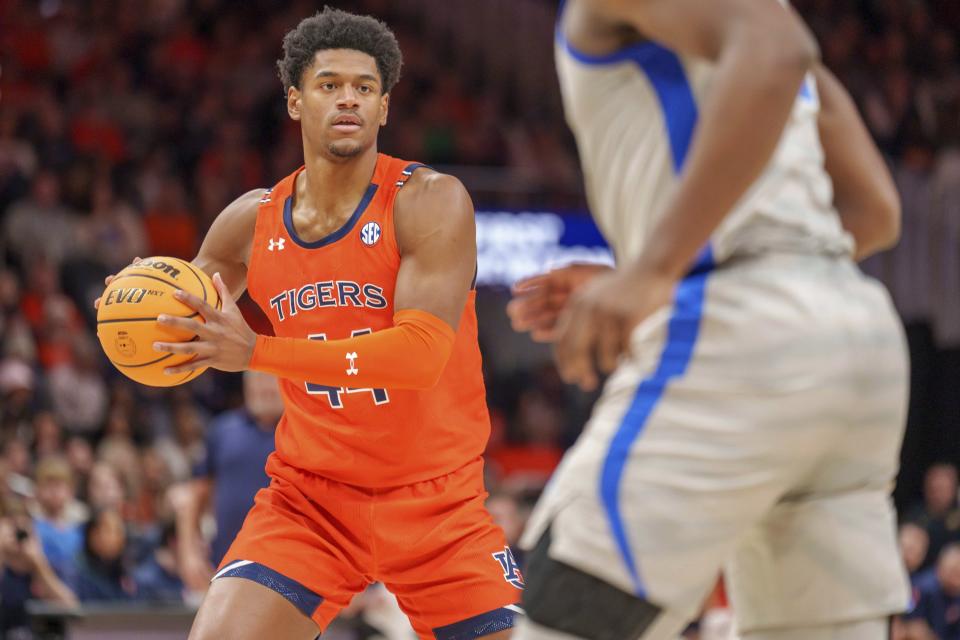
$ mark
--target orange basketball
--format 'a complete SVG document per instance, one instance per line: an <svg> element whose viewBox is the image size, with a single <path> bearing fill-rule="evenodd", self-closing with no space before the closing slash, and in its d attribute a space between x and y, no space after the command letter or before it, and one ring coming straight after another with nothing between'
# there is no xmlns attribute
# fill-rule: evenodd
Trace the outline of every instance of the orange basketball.
<svg viewBox="0 0 960 640"><path fill-rule="evenodd" d="M117 274L103 293L97 315L97 334L104 351L116 368L133 380L149 386L163 387L179 385L200 375L205 369L174 375L165 374L164 369L190 360L195 356L160 352L153 350L153 342L183 342L195 339L195 335L158 324L157 317L161 314L195 318L203 322L202 316L175 298L173 294L178 289L185 290L219 309L221 301L210 277L189 262L169 257L151 257L139 261L127 267Z"/></svg>

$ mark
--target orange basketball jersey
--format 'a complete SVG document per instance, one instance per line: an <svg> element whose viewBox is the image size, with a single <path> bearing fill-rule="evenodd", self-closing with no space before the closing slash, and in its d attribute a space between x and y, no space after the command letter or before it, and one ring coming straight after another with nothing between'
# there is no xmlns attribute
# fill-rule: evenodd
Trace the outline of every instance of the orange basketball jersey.
<svg viewBox="0 0 960 640"><path fill-rule="evenodd" d="M377 488L413 483L447 474L481 455L490 432L477 336L475 292L471 291L459 324L452 353L437 386L427 390L363 389L324 386L323 381L281 379L281 389L286 409L276 431L276 454L287 464L347 484ZM305 242L297 236L292 217L297 170L265 194L259 206L248 273L248 292L269 318L276 336L320 340L343 339L393 326L395 284L401 258L394 231L393 208L398 191L420 165L379 154L372 181L353 215L340 229L315 242Z"/></svg>

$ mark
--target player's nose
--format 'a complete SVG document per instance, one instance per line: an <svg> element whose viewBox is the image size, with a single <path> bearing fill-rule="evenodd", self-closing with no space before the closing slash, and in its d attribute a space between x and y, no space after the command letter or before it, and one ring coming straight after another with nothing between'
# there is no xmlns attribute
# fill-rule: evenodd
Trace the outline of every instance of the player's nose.
<svg viewBox="0 0 960 640"><path fill-rule="evenodd" d="M342 108L355 108L359 105L358 94L354 88L349 83L345 83L342 88L338 96L337 105Z"/></svg>

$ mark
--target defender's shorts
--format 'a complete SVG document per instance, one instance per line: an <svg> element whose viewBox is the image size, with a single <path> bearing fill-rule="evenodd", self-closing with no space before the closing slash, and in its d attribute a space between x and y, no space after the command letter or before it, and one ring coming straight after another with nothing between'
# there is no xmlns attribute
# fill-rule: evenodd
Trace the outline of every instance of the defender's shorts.
<svg viewBox="0 0 960 640"><path fill-rule="evenodd" d="M909 595L895 536L894 514L889 496L897 471L905 419L908 375L904 338L887 293L847 259L801 255L767 255L726 264L714 271L698 273L679 284L674 307L659 312L640 325L632 336L631 354L607 382L584 433L564 459L533 514L522 544L531 549L545 539L550 560L586 573L636 598L636 608L650 602L661 611L639 638L672 638L693 616L723 568L741 633L881 620L904 609ZM531 587L526 608L530 620L547 629L555 616ZM527 575L531 586L541 582L532 563ZM540 637L518 628L517 638ZM561 627L548 637L566 638Z"/></svg>
<svg viewBox="0 0 960 640"><path fill-rule="evenodd" d="M496 526L484 506L483 463L479 458L446 476L392 489L369 489L343 484L288 466L274 453L266 463L271 485L257 493L255 504L214 579L233 577L251 578L279 592L323 629L354 596L372 582L380 581L394 594L421 639L469 640L512 627L524 582L500 528Z"/></svg>

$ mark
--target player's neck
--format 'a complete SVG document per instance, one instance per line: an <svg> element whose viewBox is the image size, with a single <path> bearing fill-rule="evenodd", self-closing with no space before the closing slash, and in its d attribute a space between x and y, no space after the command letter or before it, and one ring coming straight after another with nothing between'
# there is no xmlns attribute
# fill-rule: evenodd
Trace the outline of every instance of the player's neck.
<svg viewBox="0 0 960 640"><path fill-rule="evenodd" d="M304 175L297 186L297 199L302 203L309 203L310 208L322 213L335 212L344 208L352 208L364 195L374 174L378 157L375 145L356 157L346 160L334 161L322 156L306 157Z"/></svg>

